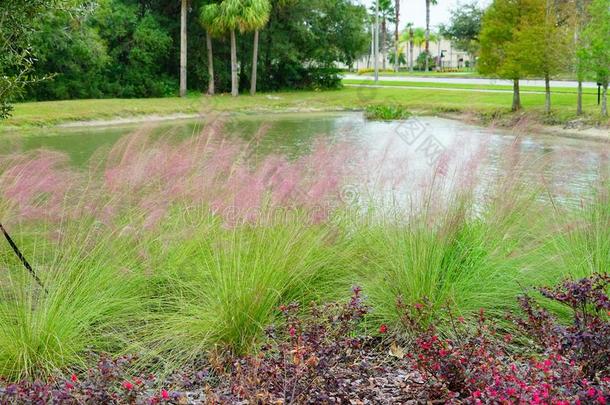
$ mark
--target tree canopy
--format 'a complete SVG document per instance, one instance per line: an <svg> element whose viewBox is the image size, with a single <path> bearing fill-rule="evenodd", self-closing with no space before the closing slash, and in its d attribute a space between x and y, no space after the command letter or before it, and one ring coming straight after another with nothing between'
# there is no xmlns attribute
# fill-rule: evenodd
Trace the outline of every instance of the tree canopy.
<svg viewBox="0 0 610 405"><path fill-rule="evenodd" d="M23 98L37 100L112 97L148 97L174 94L178 90L180 34L180 1L170 0L35 0L17 0L9 2L0 2L0 12L2 16L0 74L9 78L0 82L1 100L8 114L8 100ZM229 42L225 31L232 27L241 32L239 41L240 87L249 86L252 60L254 30L261 29L258 74L258 88L262 90L335 86L339 83L335 62L351 64L368 50L367 19L366 9L347 0L191 0L188 21L189 89L204 90L209 80L208 60L205 48L207 30L214 38L215 81L219 92L230 88ZM49 80L25 88L24 83L47 76L54 76Z"/></svg>
<svg viewBox="0 0 610 405"><path fill-rule="evenodd" d="M14 0L9 2L5 1L0 2L0 119L7 117L12 108L10 102L22 94L26 85L45 78L43 77L34 77L33 70L37 55L31 45L40 16L47 10L53 10L67 3L60 0Z"/></svg>
<svg viewBox="0 0 610 405"><path fill-rule="evenodd" d="M472 57L477 54L479 47L479 39L483 14L483 10L475 3L463 4L451 11L451 17L448 25L442 25L440 31L443 36L451 40L454 46L469 53Z"/></svg>

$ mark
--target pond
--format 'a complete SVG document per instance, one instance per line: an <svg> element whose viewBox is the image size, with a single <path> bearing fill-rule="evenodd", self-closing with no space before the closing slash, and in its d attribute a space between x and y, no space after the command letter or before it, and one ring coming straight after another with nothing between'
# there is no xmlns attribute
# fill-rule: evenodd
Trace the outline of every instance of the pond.
<svg viewBox="0 0 610 405"><path fill-rule="evenodd" d="M371 177L396 176L407 172L411 182L442 167L442 174L448 176L465 176L476 170L479 182L489 182L518 168L524 179L546 187L563 198L576 201L590 190L591 185L608 174L609 143L529 133L520 133L492 128L484 128L452 120L433 117L417 117L405 121L383 122L366 120L361 113L325 113L287 114L235 115L213 119L222 120L225 136L241 138L254 144L254 150L261 155L276 153L294 157L308 153L319 138L333 142L346 141L370 155L383 156L383 164L370 165L363 170L370 171ZM181 139L199 133L207 121L203 119L176 121L151 124L135 124L119 126L63 127L24 130L20 133L7 133L0 138L0 154L29 151L42 148L61 151L67 154L75 167L84 166L97 150L110 147L120 139L142 128L148 128L153 135Z"/></svg>

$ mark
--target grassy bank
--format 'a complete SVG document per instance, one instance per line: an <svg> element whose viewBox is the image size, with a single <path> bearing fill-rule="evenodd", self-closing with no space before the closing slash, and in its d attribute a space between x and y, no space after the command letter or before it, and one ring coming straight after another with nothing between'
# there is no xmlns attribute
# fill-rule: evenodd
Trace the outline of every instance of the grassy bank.
<svg viewBox="0 0 610 405"><path fill-rule="evenodd" d="M387 86L410 87L437 89L475 90L495 90L512 92L514 88L510 85L486 84L439 83L429 82L420 82L388 80L384 80L377 83L369 79L344 79L342 83L352 85L374 85ZM558 87L551 89L553 95L558 94L576 94L576 89ZM545 92L545 88L541 86L520 86L521 91L526 92ZM584 88L582 93L586 96L597 97L597 89Z"/></svg>
<svg viewBox="0 0 610 405"><path fill-rule="evenodd" d="M433 84L437 89L388 88L347 87L341 90L323 91L282 92L234 98L224 94L213 97L193 95L183 99L175 98L125 100L117 99L21 103L16 105L13 117L1 123L0 131L17 127L46 126L75 121L101 120L142 115L169 115L179 113L194 114L212 112L255 112L361 110L370 105L399 105L406 109L429 114L446 112L471 113L485 119L503 117L509 121L513 115L509 112L512 96L511 92L488 93L473 91L479 88L456 90L455 84ZM553 95L553 113L550 118L543 113L544 94L522 94L522 103L526 114L534 121L546 123L563 123L575 118L576 94L560 92ZM588 94L584 99L585 117L593 122L609 123L599 116L595 98Z"/></svg>

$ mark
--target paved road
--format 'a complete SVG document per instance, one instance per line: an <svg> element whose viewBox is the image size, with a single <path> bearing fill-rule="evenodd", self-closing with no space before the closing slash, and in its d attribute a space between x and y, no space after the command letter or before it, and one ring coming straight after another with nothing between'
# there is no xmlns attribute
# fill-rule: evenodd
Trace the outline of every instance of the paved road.
<svg viewBox="0 0 610 405"><path fill-rule="evenodd" d="M344 84L345 87L355 87L378 88L410 89L415 90L428 90L451 91L463 92L465 91L469 92L490 93L511 93L512 95L513 90L507 89L472 89L439 87L429 86L417 86L395 85L387 85L379 84L381 85L358 84ZM537 91L521 90L520 93L523 94L545 94L545 91ZM571 93L572 92L564 91L567 93Z"/></svg>
<svg viewBox="0 0 610 405"><path fill-rule="evenodd" d="M513 82L509 80L476 78L452 78L409 76L380 76L378 81L382 82L386 81L411 82L440 83L467 84L490 85L503 85L512 86ZM556 87L577 89L577 81L551 80L551 88ZM520 86L534 86L545 87L544 80L520 80ZM373 76L366 75L346 74L343 78L353 80L374 80ZM598 88L595 82L584 82L582 87L589 88Z"/></svg>

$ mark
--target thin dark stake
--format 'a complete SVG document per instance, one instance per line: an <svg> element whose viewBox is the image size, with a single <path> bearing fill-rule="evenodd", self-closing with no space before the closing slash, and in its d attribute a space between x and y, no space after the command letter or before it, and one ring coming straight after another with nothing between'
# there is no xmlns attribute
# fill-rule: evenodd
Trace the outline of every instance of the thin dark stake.
<svg viewBox="0 0 610 405"><path fill-rule="evenodd" d="M0 224L0 229L6 239L18 258L34 279L44 291L48 294L47 290L38 276L22 253L1 223Z"/></svg>

